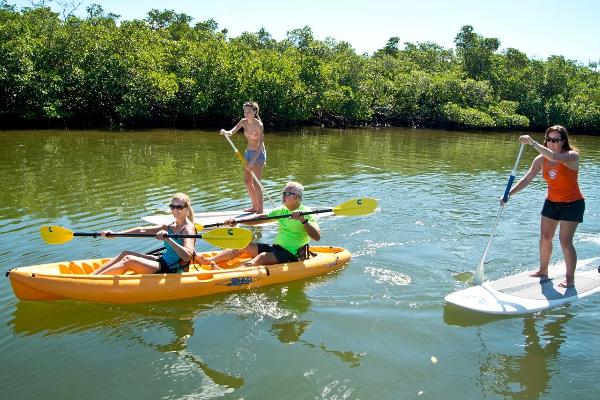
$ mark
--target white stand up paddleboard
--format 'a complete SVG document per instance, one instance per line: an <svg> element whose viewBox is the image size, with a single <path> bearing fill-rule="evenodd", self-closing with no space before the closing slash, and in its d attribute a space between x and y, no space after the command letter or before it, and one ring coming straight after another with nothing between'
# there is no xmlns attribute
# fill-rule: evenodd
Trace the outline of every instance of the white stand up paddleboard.
<svg viewBox="0 0 600 400"><path fill-rule="evenodd" d="M228 219L234 218L235 219L244 219L251 218L256 215L256 213L239 210L232 210L228 211L204 212L194 214L195 223L203 225L208 225L217 223L221 223ZM172 222L174 219L171 214L164 214L162 215L154 215L141 217L143 220L154 225L166 225ZM265 208L265 212L271 211L266 209Z"/></svg>
<svg viewBox="0 0 600 400"><path fill-rule="evenodd" d="M241 210L228 210L226 211L194 213L195 223L205 226L218 223L222 223L226 220L232 218L237 220L242 219L250 219L258 214ZM171 214L163 214L161 215L154 215L141 217L143 220L154 225L167 225L173 221L174 219ZM333 215L332 211L327 213L320 213L319 216L326 216ZM310 207L314 210L328 207ZM268 213L272 209L264 209L264 214ZM275 223L277 220L273 220L267 223Z"/></svg>
<svg viewBox="0 0 600 400"><path fill-rule="evenodd" d="M579 300L600 291L600 257L578 261L575 276L575 286L568 288L562 288L557 285L565 279L565 263L550 267L548 278L544 279L529 276L533 271L529 271L492 281L487 281L480 285L470 287L450 294L445 297L446 302L468 309L489 314L510 315L530 313L546 309L562 304Z"/></svg>

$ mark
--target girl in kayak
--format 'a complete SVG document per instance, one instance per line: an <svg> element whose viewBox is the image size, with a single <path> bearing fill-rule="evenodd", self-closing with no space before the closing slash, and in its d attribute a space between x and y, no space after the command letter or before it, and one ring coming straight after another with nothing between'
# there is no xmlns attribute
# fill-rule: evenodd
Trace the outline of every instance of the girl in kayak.
<svg viewBox="0 0 600 400"><path fill-rule="evenodd" d="M244 210L249 212L262 213L264 200L260 182L267 157L264 142L264 129L263 124L259 116L259 105L255 102L247 102L243 104L244 118L239 121L234 128L228 131L224 129L219 130L221 135L231 136L242 128L247 139L247 147L244 156L247 166L244 172L244 181L246 186L252 203L251 207ZM255 183L254 176L257 180Z"/></svg>
<svg viewBox="0 0 600 400"><path fill-rule="evenodd" d="M544 145L540 144L528 135L522 135L519 139L521 143L531 145L539 154L534 160L528 172L509 192L509 196L514 194L526 187L540 171L547 183L547 196L541 214L541 235L539 244L540 260L539 270L531 275L536 277L547 278L548 272L548 267L552 251L552 241L557 227L560 223L559 238L566 265L566 279L558 285L565 288L574 286L574 277L577 259L577 255L573 243L574 233L579 223L583 222L583 216L585 209L585 201L578 184L579 156L578 150L570 144L567 130L562 126L556 125L546 129Z"/></svg>
<svg viewBox="0 0 600 400"><path fill-rule="evenodd" d="M138 274L169 273L179 272L187 267L195 253L195 238L172 238L163 236L167 234L184 234L195 235L196 231L193 222L194 214L189 197L182 193L178 193L173 196L169 205L175 221L167 225L133 228L121 233L148 233L156 235L156 239L164 241L166 251L160 257L131 251L125 251L115 258L107 262L93 272L94 275L100 274L121 275L128 271L132 271ZM108 230L101 233L102 237L109 238L112 232ZM195 256L203 262L203 257Z"/></svg>

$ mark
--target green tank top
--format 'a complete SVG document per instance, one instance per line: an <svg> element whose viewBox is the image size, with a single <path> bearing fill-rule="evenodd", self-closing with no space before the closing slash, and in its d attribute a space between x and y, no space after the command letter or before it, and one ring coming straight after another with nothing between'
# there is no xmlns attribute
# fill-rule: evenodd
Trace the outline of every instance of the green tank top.
<svg viewBox="0 0 600 400"><path fill-rule="evenodd" d="M281 218L277 220L278 224L278 233L274 243L284 248L292 254L297 255L298 249L310 242L310 238L305 228L301 222L290 218ZM272 210L268 213L266 215L270 217L282 215L288 215L292 212L284 205ZM301 204L295 211L307 212L313 210ZM314 224L317 221L313 214L303 216L309 221Z"/></svg>

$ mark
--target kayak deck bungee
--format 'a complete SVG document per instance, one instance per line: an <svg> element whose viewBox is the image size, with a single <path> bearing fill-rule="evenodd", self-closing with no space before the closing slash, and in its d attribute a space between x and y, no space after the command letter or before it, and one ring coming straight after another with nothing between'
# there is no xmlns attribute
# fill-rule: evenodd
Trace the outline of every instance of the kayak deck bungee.
<svg viewBox="0 0 600 400"><path fill-rule="evenodd" d="M302 279L325 274L340 269L349 262L351 255L348 250L338 247L311 246L311 251L318 255L303 261L262 266L245 267L241 265L251 258L245 253L230 261L219 263L221 270L211 270L207 265L191 264L188 272L169 274L135 274L130 272L122 275L88 275L109 259L94 259L52 263L12 269L7 273L15 294L19 299L32 301L75 300L106 303L139 303L165 301L247 290L264 286ZM207 257L215 255L215 251L198 254Z"/></svg>

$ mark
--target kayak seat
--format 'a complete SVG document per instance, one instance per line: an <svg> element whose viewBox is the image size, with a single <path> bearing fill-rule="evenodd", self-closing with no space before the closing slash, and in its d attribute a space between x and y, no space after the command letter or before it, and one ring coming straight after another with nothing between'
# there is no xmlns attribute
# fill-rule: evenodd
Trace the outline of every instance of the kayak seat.
<svg viewBox="0 0 600 400"><path fill-rule="evenodd" d="M83 269L85 274L89 274L95 270L95 267L87 263L82 262L81 265L81 266Z"/></svg>
<svg viewBox="0 0 600 400"><path fill-rule="evenodd" d="M72 273L70 268L68 264L61 264L63 263L59 264L59 270L60 274L70 274Z"/></svg>
<svg viewBox="0 0 600 400"><path fill-rule="evenodd" d="M94 263L93 265L83 262L78 263L74 262L69 262L68 264L64 263L59 264L59 272L62 274L81 274L86 275L91 273L92 271L100 266L100 264Z"/></svg>
<svg viewBox="0 0 600 400"><path fill-rule="evenodd" d="M72 274L85 274L85 272L81 265L77 263L73 262L70 262L69 265L69 269L70 269Z"/></svg>

